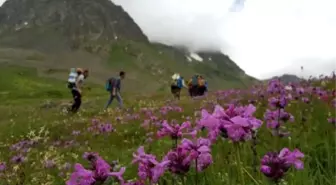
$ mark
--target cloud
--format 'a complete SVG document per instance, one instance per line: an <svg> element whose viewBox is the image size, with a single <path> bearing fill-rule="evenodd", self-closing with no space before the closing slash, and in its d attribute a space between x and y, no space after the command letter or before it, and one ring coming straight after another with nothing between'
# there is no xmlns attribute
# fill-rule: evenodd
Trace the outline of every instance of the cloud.
<svg viewBox="0 0 336 185"><path fill-rule="evenodd" d="M267 78L271 76L278 76L283 74L284 72L288 74L295 74L299 76L304 78L308 78L311 76L318 76L321 74L330 75L334 70L336 73L336 58L327 60L316 59L312 58L306 58L308 59L304 59L298 60L296 61L291 64L272 72L266 73L261 77L263 78ZM303 70L301 70L301 66L303 66ZM321 62L316 62L316 61L320 61Z"/></svg>
<svg viewBox="0 0 336 185"><path fill-rule="evenodd" d="M218 23L223 21L223 17L225 17L226 12L222 11L222 7L229 7L230 3L223 1L217 1L217 3L208 3L205 1L184 0L179 3L175 0L170 1L166 0L153 1L151 0L138 1L126 0L116 0L115 2L122 5L129 13L149 38L152 41L159 41L169 45L178 45L187 46L193 50L219 50L223 44L221 38L221 34L218 29ZM208 10L213 10L220 13L211 14Z"/></svg>
<svg viewBox="0 0 336 185"><path fill-rule="evenodd" d="M331 9L336 6L336 1L331 0L246 0L243 5L241 0L232 1L225 0L114 0L123 6L151 40L171 45L183 45L195 50L220 50L228 55L249 74L261 78L269 77L276 73L290 72L296 74L301 74L300 66L295 65L299 62L303 65L316 66L333 66L336 55L334 51L336 47L336 13ZM319 67L311 73L331 73L328 67ZM239 12L231 12L233 2L238 2L239 7L245 7Z"/></svg>
<svg viewBox="0 0 336 185"><path fill-rule="evenodd" d="M335 68L336 51L336 11L333 10L336 5L336 0L112 0L123 7L141 28L151 41L172 45L184 46L194 50L219 50L228 55L242 68L249 74L258 78L267 78L279 73L291 73L301 75L300 65L305 66L307 75L325 73L329 73ZM234 10L242 10L237 12L231 12Z"/></svg>

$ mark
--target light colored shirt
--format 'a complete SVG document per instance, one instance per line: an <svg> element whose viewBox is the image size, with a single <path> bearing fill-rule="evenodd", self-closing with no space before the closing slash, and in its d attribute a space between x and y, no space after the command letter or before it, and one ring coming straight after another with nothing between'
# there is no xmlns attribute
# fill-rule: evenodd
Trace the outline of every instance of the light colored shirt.
<svg viewBox="0 0 336 185"><path fill-rule="evenodd" d="M82 74L78 76L76 80L77 80L78 85L82 86L82 85L84 82L85 77L84 76L83 74ZM73 89L78 89L77 85L76 87L75 85Z"/></svg>

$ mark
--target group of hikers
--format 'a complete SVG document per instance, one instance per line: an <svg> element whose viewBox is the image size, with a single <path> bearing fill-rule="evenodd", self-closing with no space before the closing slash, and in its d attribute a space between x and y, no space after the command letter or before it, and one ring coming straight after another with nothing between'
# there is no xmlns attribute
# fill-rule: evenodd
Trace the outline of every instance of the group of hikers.
<svg viewBox="0 0 336 185"><path fill-rule="evenodd" d="M84 80L88 78L89 74L89 70L85 69L84 70L80 68L72 68L69 75L68 82L68 87L70 90L73 97L73 102L71 106L72 107L69 107L68 111L75 113L78 111L82 103L82 93ZM123 107L123 103L120 92L121 86L121 82L125 77L126 73L124 71L120 71L119 76L109 78L106 83L106 89L109 93L109 97L108 101L105 106L105 109L107 109L113 101L116 98L119 104L119 107Z"/></svg>
<svg viewBox="0 0 336 185"><path fill-rule="evenodd" d="M201 75L196 75L192 76L190 80L187 81L187 84L184 79L184 78L177 73L175 73L172 77L171 89L171 93L173 94L175 98L180 99L180 96L182 88L184 88L188 89L188 92L191 97L202 96L208 91L208 84L204 77Z"/></svg>
<svg viewBox="0 0 336 185"><path fill-rule="evenodd" d="M188 89L189 94L191 97L202 96L208 91L208 86L207 82L202 75L196 75L192 76L190 80L186 83L183 77L176 73L172 76L171 92L175 98L180 99L181 92L182 88ZM71 107L67 110L70 112L76 113L79 109L82 103L82 93L84 80L88 78L89 74L89 70L80 68L71 68L68 80L68 87L70 90L73 97L73 101ZM107 79L105 86L105 90L109 92L109 98L105 106L105 110L110 106L114 99L118 100L119 107L122 108L123 106L123 102L120 91L121 89L121 81L125 78L126 74L124 71L120 71L118 76Z"/></svg>

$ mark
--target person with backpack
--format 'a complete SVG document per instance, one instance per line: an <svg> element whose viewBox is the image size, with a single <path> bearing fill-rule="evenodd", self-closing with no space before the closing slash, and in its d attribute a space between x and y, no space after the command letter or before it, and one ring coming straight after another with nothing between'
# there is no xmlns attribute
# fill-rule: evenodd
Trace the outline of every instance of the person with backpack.
<svg viewBox="0 0 336 185"><path fill-rule="evenodd" d="M68 82L67 86L71 91L72 89L75 85L75 84L78 74L75 68L71 68L70 71L68 79Z"/></svg>
<svg viewBox="0 0 336 185"><path fill-rule="evenodd" d="M109 93L109 99L105 106L105 109L107 109L113 101L115 97L116 98L119 104L119 108L121 108L123 107L123 103L120 92L121 86L121 82L125 77L126 73L124 71L120 71L118 77L114 77L110 78L107 80L105 88Z"/></svg>
<svg viewBox="0 0 336 185"><path fill-rule="evenodd" d="M76 113L79 109L81 105L82 101L82 92L84 80L88 77L89 73L89 72L87 69L83 70L79 68L78 68L76 72L77 72L77 76L75 78L75 82L74 84L70 83L73 82L73 77L72 77L71 78L70 82L68 87L71 88L71 92L73 97L73 103L70 109L71 112ZM71 76L74 76L75 75L70 73L71 75ZM68 78L70 79L70 77Z"/></svg>
<svg viewBox="0 0 336 185"><path fill-rule="evenodd" d="M189 80L188 84L188 88L189 94L191 97L194 97L198 95L198 81L199 75L195 75Z"/></svg>
<svg viewBox="0 0 336 185"><path fill-rule="evenodd" d="M172 77L173 80L171 86L171 92L174 96L175 98L179 100L180 98L180 94L183 87L186 87L184 80L185 79L178 74L176 72Z"/></svg>
<svg viewBox="0 0 336 185"><path fill-rule="evenodd" d="M202 78L204 77L200 75L198 78L197 94L197 96L203 96L205 94L206 90L206 82L204 78Z"/></svg>

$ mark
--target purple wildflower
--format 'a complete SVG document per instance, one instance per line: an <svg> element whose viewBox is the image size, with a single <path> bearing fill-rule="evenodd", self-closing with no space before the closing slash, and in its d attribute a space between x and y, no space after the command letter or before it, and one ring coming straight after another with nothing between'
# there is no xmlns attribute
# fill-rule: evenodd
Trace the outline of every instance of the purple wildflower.
<svg viewBox="0 0 336 185"><path fill-rule="evenodd" d="M276 108L280 109L278 108L285 108L287 106L288 102L288 98L286 96L282 95L281 96L277 98L275 97L273 97L269 99L269 103L270 107Z"/></svg>
<svg viewBox="0 0 336 185"><path fill-rule="evenodd" d="M272 80L270 81L269 81L268 85L267 90L270 94L274 94L283 93L285 91L284 86L280 81L281 80Z"/></svg>
<svg viewBox="0 0 336 185"><path fill-rule="evenodd" d="M336 118L328 118L328 122L334 125L336 125Z"/></svg>
<svg viewBox="0 0 336 185"><path fill-rule="evenodd" d="M282 123L290 122L294 122L294 116L289 113L286 112L282 109L273 111L269 110L266 110L264 117L267 122L267 127L272 128L276 128L281 126L280 123L281 125L280 121L284 122Z"/></svg>
<svg viewBox="0 0 336 185"><path fill-rule="evenodd" d="M93 152L86 152L83 154L83 158L91 162L99 156L97 153Z"/></svg>
<svg viewBox="0 0 336 185"><path fill-rule="evenodd" d="M4 162L0 162L0 172L2 172L6 170L6 163Z"/></svg>
<svg viewBox="0 0 336 185"><path fill-rule="evenodd" d="M309 98L305 97L302 97L302 101L307 104L311 103L310 102Z"/></svg>
<svg viewBox="0 0 336 185"><path fill-rule="evenodd" d="M124 182L124 181L123 177L122 177L126 169L125 167L122 167L119 172L110 172L106 175L111 176L112 176L118 179L118 180L122 185Z"/></svg>
<svg viewBox="0 0 336 185"><path fill-rule="evenodd" d="M188 150L187 150L183 147L180 146L175 149L167 153L167 154L165 157L166 160L171 162L168 164L168 168L172 173L179 174L185 174L189 171L191 163L191 161L189 157L188 156Z"/></svg>
<svg viewBox="0 0 336 185"><path fill-rule="evenodd" d="M264 119L266 120L267 126L268 128L272 129L272 131L273 135L283 137L290 135L288 134L290 133L283 129L286 129L282 127L285 123L290 122L294 122L294 116L289 113L285 112L284 109L279 109L274 111L268 110L267 109L264 115Z"/></svg>
<svg viewBox="0 0 336 185"><path fill-rule="evenodd" d="M11 160L12 162L17 164L21 163L25 161L25 157L20 154L21 155L14 156Z"/></svg>
<svg viewBox="0 0 336 185"><path fill-rule="evenodd" d="M166 167L169 163L169 161L165 160L164 159L161 163L157 161L155 156L150 154L146 154L144 151L144 147L139 147L136 154L135 152L133 155L134 159L133 159L132 163L138 163L138 175L140 179L146 181L144 180L149 179L151 183L156 183L163 174L164 174Z"/></svg>
<svg viewBox="0 0 336 185"><path fill-rule="evenodd" d="M99 131L102 133L109 133L113 131L114 131L114 129L112 125L113 124L107 124L109 123L105 124L101 124L99 128Z"/></svg>
<svg viewBox="0 0 336 185"><path fill-rule="evenodd" d="M121 168L119 172L117 172L111 171L112 167L96 153L85 153L83 157L89 161L91 162L92 167L90 170L84 169L82 165L78 164L75 165L75 170L72 174L70 179L68 182L73 184L68 184L71 185L83 185L81 184L86 185L85 183L89 184L87 185L92 185L97 182L102 183L106 181L109 176L112 176L118 179L118 180L121 184L124 183L122 176L125 171L125 168ZM81 181L82 179L86 179L85 181Z"/></svg>
<svg viewBox="0 0 336 185"><path fill-rule="evenodd" d="M297 149L296 149L292 152L287 148L283 148L279 153L273 152L271 152L267 154L262 158L261 163L261 167L260 169L263 174L274 181L279 181L285 174L289 169L292 165L293 166L297 169L303 169L303 163L300 159L304 157L304 154L302 153Z"/></svg>
<svg viewBox="0 0 336 185"><path fill-rule="evenodd" d="M85 169L82 165L77 163L74 168L75 168L75 171L71 174L70 178L66 183L66 185L92 185L96 182L94 178L94 174L92 171L88 170Z"/></svg>
<svg viewBox="0 0 336 185"><path fill-rule="evenodd" d="M111 170L111 166L104 160L100 157L96 157L96 158L92 163L93 168L95 173L95 179L98 181L104 182L107 178Z"/></svg>
<svg viewBox="0 0 336 185"><path fill-rule="evenodd" d="M191 140L187 139L183 139L181 143L181 146L185 149L190 152L188 157L185 160L186 163L188 159L189 160L197 160L197 171L202 171L208 167L212 162L212 157L210 152L211 150L210 148L211 142L210 140L202 138L198 138L196 142L192 142Z"/></svg>
<svg viewBox="0 0 336 185"><path fill-rule="evenodd" d="M191 132L186 132L188 131L186 130L191 128L191 123L187 121L181 124L183 125L175 124L170 125L166 120L162 122L162 127L157 133L158 137L170 136L173 139L178 139L182 137L184 135L190 135L194 137L196 136L197 131L195 130Z"/></svg>
<svg viewBox="0 0 336 185"><path fill-rule="evenodd" d="M305 91L304 88L300 87L296 89L296 93L300 96L302 96L303 95Z"/></svg>
<svg viewBox="0 0 336 185"><path fill-rule="evenodd" d="M209 132L208 136L213 142L219 133L226 138L230 138L231 140L236 142L249 140L252 136L252 132L260 127L263 121L257 119L252 116L256 110L255 106L251 104L245 107L234 107L232 104L226 111L220 106L216 106L214 111L211 115L206 111L202 109L202 118L199 123L203 127L208 128Z"/></svg>

